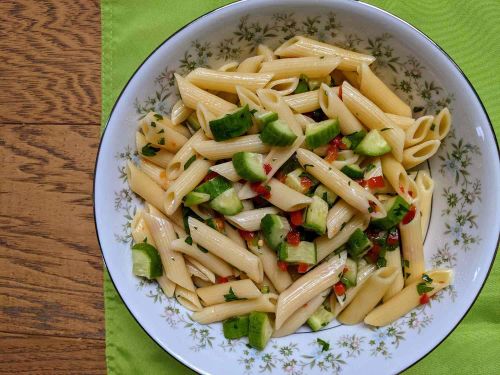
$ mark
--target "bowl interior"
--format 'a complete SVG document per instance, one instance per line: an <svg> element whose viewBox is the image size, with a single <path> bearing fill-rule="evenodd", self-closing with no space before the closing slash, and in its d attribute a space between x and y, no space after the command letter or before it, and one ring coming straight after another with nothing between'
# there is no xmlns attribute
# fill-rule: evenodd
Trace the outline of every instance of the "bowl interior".
<svg viewBox="0 0 500 375"><path fill-rule="evenodd" d="M354 373L368 366L378 373L397 372L411 365L435 347L457 324L472 304L484 282L495 253L499 226L499 170L498 151L488 118L474 91L452 61L426 37L399 19L366 4L348 1L278 1L268 2L257 0L233 4L206 15L174 35L153 53L130 80L114 107L102 140L96 167L95 188L95 214L99 240L111 277L128 308L151 337L178 359L197 371L209 373L252 372L259 371L303 373L313 373L328 369ZM427 267L451 267L455 269L455 285L440 294L430 305L416 310L387 327L375 330L362 326L349 327L333 324L316 334L305 330L289 337L275 339L262 354L247 348L243 342L229 342L224 339L219 325L201 326L191 321L186 310L172 300L165 298L158 287L135 278L131 273L130 220L141 203L129 190L124 173L126 160L136 158L134 139L138 118L150 110L168 114L178 95L174 85L173 72L186 73L198 66L218 67L232 60L239 61L253 53L260 42L274 48L289 37L300 34L334 43L347 48L370 53L376 56L375 70L402 98L409 102L417 115L434 114L443 106L449 106L453 116L453 130L428 166L436 183L429 230L425 243ZM330 349L323 351L318 338L331 343Z"/></svg>

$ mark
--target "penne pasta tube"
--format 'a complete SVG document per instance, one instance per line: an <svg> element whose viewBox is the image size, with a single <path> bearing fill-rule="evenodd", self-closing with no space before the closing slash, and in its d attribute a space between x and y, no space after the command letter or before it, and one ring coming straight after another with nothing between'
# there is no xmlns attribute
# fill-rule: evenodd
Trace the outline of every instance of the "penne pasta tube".
<svg viewBox="0 0 500 375"><path fill-rule="evenodd" d="M358 71L342 71L342 73L345 79L342 82L346 80L354 87L359 90L360 83L359 80L359 76L357 72Z"/></svg>
<svg viewBox="0 0 500 375"><path fill-rule="evenodd" d="M311 296L317 295L322 291L330 287L339 281L339 275L341 275L346 259L346 252L341 253L333 256L328 260L320 264L307 273L300 277L295 282L279 295L276 310L276 316L275 325L278 331L285 321L301 306L311 299Z"/></svg>
<svg viewBox="0 0 500 375"><path fill-rule="evenodd" d="M140 157L149 161L163 168L166 168L168 164L174 156L174 154L164 149L160 149L153 154L155 155L151 155L145 151L148 147L147 142L143 134L139 132L136 132L136 146L138 153ZM146 153L147 155L143 154Z"/></svg>
<svg viewBox="0 0 500 375"><path fill-rule="evenodd" d="M193 84L202 89L220 91L231 93L236 93L236 86L244 87L252 91L265 87L270 82L273 77L273 73L247 73L228 71L219 71L203 68L196 68L187 75L186 79Z"/></svg>
<svg viewBox="0 0 500 375"><path fill-rule="evenodd" d="M301 135L303 134L301 126L297 122L293 112L290 108L286 103L284 99L279 93L274 90L266 89L262 89L257 91L257 95L265 109L276 112L280 120L286 123L290 128L296 135Z"/></svg>
<svg viewBox="0 0 500 375"><path fill-rule="evenodd" d="M269 278L265 275L262 283L257 284L257 286L261 291L264 294L270 293L272 294L276 294L278 293L276 289Z"/></svg>
<svg viewBox="0 0 500 375"><path fill-rule="evenodd" d="M401 254L399 247L391 251L387 251L385 255L386 263L387 267L396 267L396 274L395 278L393 282L389 287L383 297L383 301L385 302L391 298L402 290L404 286L404 278L402 269Z"/></svg>
<svg viewBox="0 0 500 375"><path fill-rule="evenodd" d="M340 323L350 325L360 323L368 314L380 301L393 282L396 276L397 267L383 267L374 272L366 281L349 305L338 315L337 319Z"/></svg>
<svg viewBox="0 0 500 375"><path fill-rule="evenodd" d="M163 201L166 193L152 178L138 168L129 160L127 163L127 180L132 191L142 197L145 201L150 203L164 213Z"/></svg>
<svg viewBox="0 0 500 375"><path fill-rule="evenodd" d="M235 72L237 69L239 65L240 64L236 61L231 61L229 62L224 64L218 68L217 69L218 72Z"/></svg>
<svg viewBox="0 0 500 375"><path fill-rule="evenodd" d="M256 55L258 56L253 56L249 57L241 62L238 66L236 70L237 72L248 73L255 73L259 71L262 63L264 60L264 56L262 55Z"/></svg>
<svg viewBox="0 0 500 375"><path fill-rule="evenodd" d="M263 44L259 44L257 47L256 51L257 55L263 56L264 57L264 61L269 62L267 61L272 61L276 59L276 57L274 53L267 45Z"/></svg>
<svg viewBox="0 0 500 375"><path fill-rule="evenodd" d="M141 127L147 142L152 144L157 148L164 149L170 152L177 152L188 139L185 135L177 131L183 128L182 126L175 127L166 125L166 123L171 121L161 116L162 120L149 121L147 116L141 122ZM186 128L185 128L187 132L189 136L189 133Z"/></svg>
<svg viewBox="0 0 500 375"><path fill-rule="evenodd" d="M166 276L172 281L178 285L190 291L195 291L195 289L190 276L187 270L184 259L182 254L173 251L171 244L176 238L176 235L172 225L169 221L149 214L144 213L144 219L151 232L152 237L157 245L157 249L160 255Z"/></svg>
<svg viewBox="0 0 500 375"><path fill-rule="evenodd" d="M248 300L227 302L203 308L203 309L192 314L191 319L201 324L208 324L224 320L236 316L248 314L253 311L268 312L275 312L276 306L270 301L276 298L276 295L270 294L266 294L256 299Z"/></svg>
<svg viewBox="0 0 500 375"><path fill-rule="evenodd" d="M305 170L316 178L328 188L334 192L351 206L364 213L368 213L374 218L383 217L386 215L385 209L379 200L373 195L343 173L336 169L331 167L327 162L312 152L304 149L297 150L297 158L299 162Z"/></svg>
<svg viewBox="0 0 500 375"><path fill-rule="evenodd" d="M200 142L192 146L197 153L210 160L215 160L228 159L232 157L234 153L244 151L258 153L267 153L270 149L269 145L263 143L258 135L246 135L248 136L237 137L227 141L217 142L212 140Z"/></svg>
<svg viewBox="0 0 500 375"><path fill-rule="evenodd" d="M213 272L217 275L223 277L227 277L232 276L233 273L232 269L225 261L211 253L201 250L196 244L190 245L186 242L187 237L182 237L173 241L172 242L172 250L182 253L191 257L199 262L208 269Z"/></svg>
<svg viewBox="0 0 500 375"><path fill-rule="evenodd" d="M200 311L202 308L201 304L197 295L195 292L184 288L178 285L175 290L175 295L178 302L189 310L194 311Z"/></svg>
<svg viewBox="0 0 500 375"><path fill-rule="evenodd" d="M258 257L238 245L222 234L203 223L189 216L188 223L193 241L202 246L215 255L224 259L230 264L247 274L249 278L258 283L262 281L263 275L263 271L262 264Z"/></svg>
<svg viewBox="0 0 500 375"><path fill-rule="evenodd" d="M159 166L145 159L139 159L139 165L140 169L159 185L163 189L168 189L169 183L165 170Z"/></svg>
<svg viewBox="0 0 500 375"><path fill-rule="evenodd" d="M441 143L439 140L429 140L422 143L416 145L412 147L405 149L403 153L403 159L402 164L405 169L410 169L422 163L430 158L437 153Z"/></svg>
<svg viewBox="0 0 500 375"><path fill-rule="evenodd" d="M216 117L213 113L208 110L206 106L202 103L198 103L196 107L196 116L198 120L200 127L205 134L205 136L209 139L213 139L213 135L211 131L211 129L209 125L210 121L211 121L217 118Z"/></svg>
<svg viewBox="0 0 500 375"><path fill-rule="evenodd" d="M313 119L307 116L300 114L295 114L295 118L296 120L300 125L303 131L305 131L308 124L315 123L316 123Z"/></svg>
<svg viewBox="0 0 500 375"><path fill-rule="evenodd" d="M257 94L244 87L238 86L236 86L236 90L241 106L248 105L250 110L263 111L263 106Z"/></svg>
<svg viewBox="0 0 500 375"><path fill-rule="evenodd" d="M263 217L268 214L276 214L280 212L276 207L267 207L263 208L255 209L247 211L244 211L236 215L230 216L225 216L226 220L238 228L245 231L256 231L260 230L260 224Z"/></svg>
<svg viewBox="0 0 500 375"><path fill-rule="evenodd" d="M340 59L334 56L322 57L304 57L284 59L263 62L261 66L260 73L274 73L274 80L285 78L294 77L298 77L302 74L304 74L309 78L319 78L330 74L340 63Z"/></svg>
<svg viewBox="0 0 500 375"><path fill-rule="evenodd" d="M277 80L274 80L268 83L265 88L273 90L277 92L278 94L283 96L292 94L298 86L299 81L299 77L288 77L290 78L285 78Z"/></svg>
<svg viewBox="0 0 500 375"><path fill-rule="evenodd" d="M271 193L269 198L264 198L269 202L280 209L286 212L290 212L299 210L307 206L312 203L312 198L300 193L284 184L278 180L273 178L268 181L268 185L271 189Z"/></svg>
<svg viewBox="0 0 500 375"><path fill-rule="evenodd" d="M245 249L246 246L246 242L240 235L237 229L234 228L230 225L225 225L225 230L226 234L228 237L230 239L238 245Z"/></svg>
<svg viewBox="0 0 500 375"><path fill-rule="evenodd" d="M388 325L420 305L420 296L417 290L417 285L424 280L419 278L407 286L392 298L376 308L369 313L364 320L366 324L379 327ZM429 298L444 288L453 283L453 270L447 269L437 270L427 271L427 275L433 280L429 286L432 290L426 293Z"/></svg>
<svg viewBox="0 0 500 375"><path fill-rule="evenodd" d="M319 98L318 94L319 90L314 90L302 93L290 95L283 97L285 102L294 112L299 113L303 113L312 112L320 108Z"/></svg>
<svg viewBox="0 0 500 375"><path fill-rule="evenodd" d="M264 242L261 246L249 246L250 250L261 260L265 274L269 279L278 292L282 292L292 284L292 280L290 274L286 271L281 270L278 266L278 258L275 252L270 249Z"/></svg>
<svg viewBox="0 0 500 375"><path fill-rule="evenodd" d="M181 175L170 185L166 192L164 200L164 212L168 215L173 214L180 206L185 195L192 191L203 179L206 175L211 165L210 161L198 159L193 162L187 170L183 171Z"/></svg>
<svg viewBox="0 0 500 375"><path fill-rule="evenodd" d="M434 116L422 116L415 120L412 125L405 129L405 148L413 146L424 141L427 136L434 119Z"/></svg>
<svg viewBox="0 0 500 375"><path fill-rule="evenodd" d="M399 226L401 239L403 263L404 267L405 285L409 284L420 277L423 272L425 267L425 263L423 249L423 243L421 225L421 216L417 209L417 211L414 218L407 224L400 223Z"/></svg>
<svg viewBox="0 0 500 375"><path fill-rule="evenodd" d="M233 182L237 182L242 179L241 178L237 173L235 169L234 168L232 161L214 165L209 169L214 172L215 172L229 180Z"/></svg>
<svg viewBox="0 0 500 375"><path fill-rule="evenodd" d="M342 150L344 151L339 151L337 155L337 159L330 163L331 166L339 170L340 170L345 166L349 164L358 164L361 162L360 157L359 155L355 153L351 150Z"/></svg>
<svg viewBox="0 0 500 375"><path fill-rule="evenodd" d="M354 208L349 205L343 200L339 199L332 207L328 212L327 221L327 234L329 239L333 238L357 212Z"/></svg>
<svg viewBox="0 0 500 375"><path fill-rule="evenodd" d="M404 146L405 134L403 130L399 128L386 116L384 112L352 86L348 83L344 81L342 85L342 99L347 108L366 126L371 129L379 130L384 138L391 147L391 151L397 161L401 161Z"/></svg>
<svg viewBox="0 0 500 375"><path fill-rule="evenodd" d="M387 112L402 116L411 117L412 113L411 108L404 102L381 80L375 75L366 63L362 63L358 67L357 71L359 76L360 92L368 98L385 112Z"/></svg>
<svg viewBox="0 0 500 375"><path fill-rule="evenodd" d="M295 36L284 43L273 52L278 56L283 57L319 56L336 56L342 59L341 60L337 68L343 71L356 71L358 66L362 63L370 64L374 61L376 57L347 50L342 48L301 36Z"/></svg>
<svg viewBox="0 0 500 375"><path fill-rule="evenodd" d="M415 180L418 192L419 199L418 204L421 216L422 240L426 237L428 227L430 220L431 209L433 192L434 190L434 183L428 171L421 170L418 173Z"/></svg>
<svg viewBox="0 0 500 375"><path fill-rule="evenodd" d="M187 107L182 101L183 100L178 100L174 105L172 108L171 113L171 120L174 125L178 125L182 123L187 120L188 117L193 113L193 109Z"/></svg>
<svg viewBox="0 0 500 375"><path fill-rule="evenodd" d="M400 128L405 131L413 125L415 121L416 120L411 117L401 116L389 113L385 113L385 114L394 124Z"/></svg>
<svg viewBox="0 0 500 375"><path fill-rule="evenodd" d="M139 124L144 133L146 133L148 127L150 126L154 128L153 124L156 125L161 125L159 129L157 129L157 134L163 134L160 132L162 128L167 127L181 134L187 138L191 135L188 129L184 126L180 124L175 124L167 117L155 112L151 111L142 118Z"/></svg>
<svg viewBox="0 0 500 375"><path fill-rule="evenodd" d="M448 108L443 108L435 117L433 123L427 136L425 140L443 140L449 132L451 128L452 120L451 114Z"/></svg>
<svg viewBox="0 0 500 375"><path fill-rule="evenodd" d="M203 280L195 276L192 277L194 285L198 288L214 285L210 282L205 280Z"/></svg>
<svg viewBox="0 0 500 375"><path fill-rule="evenodd" d="M182 100L187 107L196 110L198 103L202 104L212 113L217 117L222 116L235 110L236 110L237 106L210 93L197 87L177 73L174 74Z"/></svg>
<svg viewBox="0 0 500 375"><path fill-rule="evenodd" d="M320 87L318 97L320 106L324 113L330 118L338 118L341 133L347 135L363 130L365 129L360 122L349 110L338 95L338 89L335 89L323 83Z"/></svg>
<svg viewBox="0 0 500 375"><path fill-rule="evenodd" d="M170 298L174 296L175 291L176 287L176 284L169 279L168 278L164 273L163 275L157 278L156 280L158 284L161 288L163 292L166 296Z"/></svg>
<svg viewBox="0 0 500 375"><path fill-rule="evenodd" d="M196 291L199 297L206 306L214 305L239 299L256 299L263 295L261 292L250 279L231 281L225 283L212 285L207 287L199 288Z"/></svg>
<svg viewBox="0 0 500 375"><path fill-rule="evenodd" d="M349 238L356 229L360 229L364 231L368 227L369 221L369 216L361 213L357 213L354 217L345 224L338 233L337 235L330 239L326 236L319 237L315 241L317 253L317 261L319 262L333 252L346 243Z"/></svg>
<svg viewBox="0 0 500 375"><path fill-rule="evenodd" d="M196 153L193 148L193 145L202 141L207 140L204 133L202 129L199 129L181 148L175 155L168 165L166 170L166 174L169 180L174 180L178 178L186 168L187 163L194 157L196 157Z"/></svg>
<svg viewBox="0 0 500 375"><path fill-rule="evenodd" d="M205 279L213 284L215 284L216 281L215 274L195 259L191 257L187 256L185 256L185 260L187 261L199 271L204 277L199 276L201 277L199 278Z"/></svg>
<svg viewBox="0 0 500 375"><path fill-rule="evenodd" d="M299 308L285 321L279 329L274 331L272 337L281 337L289 335L295 333L314 313L322 304L330 291L330 288L328 288Z"/></svg>
<svg viewBox="0 0 500 375"><path fill-rule="evenodd" d="M409 176L404 167L400 163L396 161L392 155L387 154L381 157L381 161L383 173L385 177L389 183L398 194L406 201L411 203L418 198L418 193L417 188L415 183Z"/></svg>

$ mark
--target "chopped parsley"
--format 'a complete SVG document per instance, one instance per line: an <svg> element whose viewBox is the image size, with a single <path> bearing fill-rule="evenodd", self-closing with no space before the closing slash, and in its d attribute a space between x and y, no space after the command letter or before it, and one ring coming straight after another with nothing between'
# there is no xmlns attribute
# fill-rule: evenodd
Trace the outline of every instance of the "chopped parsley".
<svg viewBox="0 0 500 375"><path fill-rule="evenodd" d="M377 167L373 164L371 163L369 164L365 167L365 173L368 172L373 169Z"/></svg>
<svg viewBox="0 0 500 375"><path fill-rule="evenodd" d="M162 129L158 131L157 134L161 134L165 132L165 131L166 130Z"/></svg>
<svg viewBox="0 0 500 375"><path fill-rule="evenodd" d="M192 157L188 159L186 163L184 165L184 170L187 170L192 163L196 160L196 155L193 155Z"/></svg>
<svg viewBox="0 0 500 375"><path fill-rule="evenodd" d="M388 127L386 127L380 130L382 132L392 129Z"/></svg>
<svg viewBox="0 0 500 375"><path fill-rule="evenodd" d="M368 208L368 212L371 213L373 212L373 209L370 205Z"/></svg>
<svg viewBox="0 0 500 375"><path fill-rule="evenodd" d="M329 350L330 346L329 342L326 341L321 339L322 338L317 338L317 342L321 347L321 351L324 352Z"/></svg>
<svg viewBox="0 0 500 375"><path fill-rule="evenodd" d="M387 265L387 260L383 257L379 257L377 260L376 264L378 268L386 267Z"/></svg>
<svg viewBox="0 0 500 375"><path fill-rule="evenodd" d="M158 121L159 121L163 120L163 116L159 114L154 114L155 119Z"/></svg>
<svg viewBox="0 0 500 375"><path fill-rule="evenodd" d="M422 276L422 279L427 283L432 283L433 279L428 276L428 275L424 273Z"/></svg>
<svg viewBox="0 0 500 375"><path fill-rule="evenodd" d="M185 240L185 244L186 243L190 245L194 244L193 243L192 237L191 236L187 236Z"/></svg>
<svg viewBox="0 0 500 375"><path fill-rule="evenodd" d="M430 128L431 131L434 131L436 126L434 123L433 123Z"/></svg>
<svg viewBox="0 0 500 375"><path fill-rule="evenodd" d="M224 297L225 301L227 302L239 300L243 300L246 298L241 298L237 297L233 290L232 291L232 287L230 287L229 290L228 294L225 294Z"/></svg>
<svg viewBox="0 0 500 375"><path fill-rule="evenodd" d="M410 267L410 263L409 260L404 259L403 262L404 267L408 268Z"/></svg>
<svg viewBox="0 0 500 375"><path fill-rule="evenodd" d="M428 284L424 282L417 284L416 288L419 295L422 295L433 290L434 288L430 286L426 285Z"/></svg>
<svg viewBox="0 0 500 375"><path fill-rule="evenodd" d="M314 167L314 165L310 164L304 164L304 168L307 169L307 167Z"/></svg>
<svg viewBox="0 0 500 375"><path fill-rule="evenodd" d="M147 143L146 145L142 147L141 152L144 156L155 156L158 151L160 151L160 148L153 147L151 143Z"/></svg>
<svg viewBox="0 0 500 375"><path fill-rule="evenodd" d="M158 144L161 145L165 145L165 138L163 137L159 139Z"/></svg>
<svg viewBox="0 0 500 375"><path fill-rule="evenodd" d="M208 253L208 250L203 247L200 245L198 245L199 250L204 253Z"/></svg>
<svg viewBox="0 0 500 375"><path fill-rule="evenodd" d="M156 123L154 122L152 122L150 123L151 127L156 127Z"/></svg>

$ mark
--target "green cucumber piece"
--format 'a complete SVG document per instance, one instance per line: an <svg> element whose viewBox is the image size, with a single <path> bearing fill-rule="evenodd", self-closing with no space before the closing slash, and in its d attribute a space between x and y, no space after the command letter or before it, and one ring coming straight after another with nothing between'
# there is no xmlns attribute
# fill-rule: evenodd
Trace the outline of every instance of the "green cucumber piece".
<svg viewBox="0 0 500 375"><path fill-rule="evenodd" d="M307 323L313 331L317 331L327 326L334 319L335 315L331 312L326 309L324 305L322 305L308 318Z"/></svg>
<svg viewBox="0 0 500 375"><path fill-rule="evenodd" d="M280 244L284 241L290 229L290 226L286 218L280 216L275 214L266 214L261 220L261 229L264 240L271 249L276 250Z"/></svg>
<svg viewBox="0 0 500 375"><path fill-rule="evenodd" d="M209 201L210 199L210 195L206 193L196 192L197 191L192 191L185 196L184 201L184 206L189 207L198 205Z"/></svg>
<svg viewBox="0 0 500 375"><path fill-rule="evenodd" d="M342 167L341 172L342 172L349 177L356 180L361 179L364 177L364 172L358 165L354 164L349 164Z"/></svg>
<svg viewBox="0 0 500 375"><path fill-rule="evenodd" d="M223 323L223 331L225 339L236 339L247 336L249 332L249 315L242 315L244 316L239 316L227 319Z"/></svg>
<svg viewBox="0 0 500 375"><path fill-rule="evenodd" d="M339 124L338 119L331 119L316 123L306 124L306 130L305 134L306 136L305 141L307 148L313 149L327 144L333 139L340 133Z"/></svg>
<svg viewBox="0 0 500 375"><path fill-rule="evenodd" d="M277 120L267 124L263 129L260 135L262 142L268 144L275 146L288 146L292 144L296 140L297 136L292 131L287 124L279 120Z"/></svg>
<svg viewBox="0 0 500 375"><path fill-rule="evenodd" d="M302 263L306 264L313 265L317 263L317 252L316 247L314 243L305 241L301 241L298 246L293 246L283 241L279 246L278 253L280 260L290 263Z"/></svg>
<svg viewBox="0 0 500 375"><path fill-rule="evenodd" d="M384 206L388 215L382 218L372 219L371 224L375 227L382 229L387 230L397 225L404 217L410 208L410 204L404 200L401 196L397 195L397 196L391 198L384 202Z"/></svg>
<svg viewBox="0 0 500 375"><path fill-rule="evenodd" d="M304 194L306 193L308 189L307 189L302 185L301 181L300 176L304 174L306 172L301 168L299 167L294 170L286 175L285 182L286 185L292 189L301 193Z"/></svg>
<svg viewBox="0 0 500 375"><path fill-rule="evenodd" d="M300 74L299 82L296 88L293 93L293 94L297 94L304 93L309 91L308 78L307 76L302 74L301 76Z"/></svg>
<svg viewBox="0 0 500 375"><path fill-rule="evenodd" d="M218 119L213 120L209 122L210 129L215 141L223 141L237 137L245 134L252 125L252 116L247 104L243 107L238 109L234 112L226 115Z"/></svg>
<svg viewBox="0 0 500 375"><path fill-rule="evenodd" d="M235 215L239 213L243 210L243 205L236 192L234 188L230 188L218 196L209 203L210 207L221 214L230 216Z"/></svg>
<svg viewBox="0 0 500 375"><path fill-rule="evenodd" d="M328 212L328 204L321 198L317 196L312 197L313 200L306 210L304 222L302 226L305 228L315 231L317 234L321 235L326 232L326 224Z"/></svg>
<svg viewBox="0 0 500 375"><path fill-rule="evenodd" d="M342 138L342 142L350 149L355 149L367 134L366 131L362 130L361 131L355 132L345 136Z"/></svg>
<svg viewBox="0 0 500 375"><path fill-rule="evenodd" d="M365 255L368 250L374 245L367 236L362 230L358 228L353 233L349 238L347 242L347 250L353 259L358 259Z"/></svg>
<svg viewBox="0 0 500 375"><path fill-rule="evenodd" d="M259 350L263 350L267 344L273 332L273 328L269 317L267 313L254 311L250 313L249 318L249 329L248 331L249 345L254 348Z"/></svg>
<svg viewBox="0 0 500 375"><path fill-rule="evenodd" d="M260 289L260 290L262 294L266 294L270 293L270 286L268 285L263 285Z"/></svg>
<svg viewBox="0 0 500 375"><path fill-rule="evenodd" d="M380 156L392 151L390 146L378 130L373 129L369 132L355 148L354 151L359 154L369 156Z"/></svg>
<svg viewBox="0 0 500 375"><path fill-rule="evenodd" d="M268 124L269 123L278 120L278 115L276 112L268 111L258 111L253 114L253 115L257 123L260 127L261 128Z"/></svg>
<svg viewBox="0 0 500 375"><path fill-rule="evenodd" d="M347 287L351 287L356 286L357 280L357 274L358 266L356 261L350 258L346 258L346 265L345 263L344 269L348 269L343 273L342 280Z"/></svg>
<svg viewBox="0 0 500 375"><path fill-rule="evenodd" d="M334 204L337 198L337 194L332 191L320 183L314 192L314 195L319 197L324 200L328 204L329 208Z"/></svg>
<svg viewBox="0 0 500 375"><path fill-rule="evenodd" d="M187 118L187 122L190 127L195 131L199 130L201 127L197 117L196 112L194 112L190 114L191 115Z"/></svg>
<svg viewBox="0 0 500 375"><path fill-rule="evenodd" d="M262 155L256 153L248 152L238 152L233 155L232 162L235 169L239 176L248 181L252 182L256 182L265 181L267 178L262 161Z"/></svg>
<svg viewBox="0 0 500 375"><path fill-rule="evenodd" d="M147 278L148 279L153 279L159 277L163 274L163 269L161 259L157 249L153 246L145 242L135 244L132 248L133 272L134 275Z"/></svg>
<svg viewBox="0 0 500 375"><path fill-rule="evenodd" d="M218 176L208 181L207 181L193 190L196 192L202 193L209 194L211 200L215 198L224 192L232 187L232 185L230 181L221 176Z"/></svg>

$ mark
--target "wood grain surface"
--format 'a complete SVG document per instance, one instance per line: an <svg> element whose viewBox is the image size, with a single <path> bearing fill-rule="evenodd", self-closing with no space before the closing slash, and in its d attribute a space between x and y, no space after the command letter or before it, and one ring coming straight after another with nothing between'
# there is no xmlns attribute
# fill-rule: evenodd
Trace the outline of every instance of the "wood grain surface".
<svg viewBox="0 0 500 375"><path fill-rule="evenodd" d="M93 0L0 0L0 157L3 163L0 169L0 374L105 374L103 298L102 293L102 262L95 234L92 209L92 184L94 163L98 144L100 116L100 32L99 1Z"/></svg>

